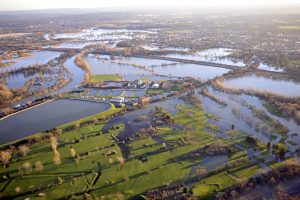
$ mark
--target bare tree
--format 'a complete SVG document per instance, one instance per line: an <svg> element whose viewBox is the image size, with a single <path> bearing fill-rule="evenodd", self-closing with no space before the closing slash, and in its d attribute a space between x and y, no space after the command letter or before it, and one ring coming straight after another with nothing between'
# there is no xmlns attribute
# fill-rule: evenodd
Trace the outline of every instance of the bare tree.
<svg viewBox="0 0 300 200"><path fill-rule="evenodd" d="M44 167L43 163L41 161L37 161L35 164L36 171L40 172L43 171Z"/></svg>
<svg viewBox="0 0 300 200"><path fill-rule="evenodd" d="M76 153L75 149L71 147L69 151L70 151L70 153L71 157L75 158L76 157Z"/></svg>
<svg viewBox="0 0 300 200"><path fill-rule="evenodd" d="M114 162L113 158L109 158L108 161L108 165L112 165Z"/></svg>
<svg viewBox="0 0 300 200"><path fill-rule="evenodd" d="M61 163L60 153L57 151L56 150L53 158L53 161L55 165L60 165Z"/></svg>
<svg viewBox="0 0 300 200"><path fill-rule="evenodd" d="M1 151L0 154L0 159L3 164L8 164L9 163L12 156L12 152L7 150L5 151Z"/></svg>
<svg viewBox="0 0 300 200"><path fill-rule="evenodd" d="M17 193L19 193L23 190L19 187L15 187L15 192Z"/></svg>
<svg viewBox="0 0 300 200"><path fill-rule="evenodd" d="M25 173L30 174L32 171L32 166L29 162L25 162L22 166L25 172Z"/></svg>
<svg viewBox="0 0 300 200"><path fill-rule="evenodd" d="M57 137L53 136L51 136L50 139L52 149L54 152L57 151L57 146L58 144Z"/></svg>
<svg viewBox="0 0 300 200"><path fill-rule="evenodd" d="M27 145L22 145L18 147L20 152L22 155L23 156L25 156L29 153L30 149Z"/></svg>
<svg viewBox="0 0 300 200"><path fill-rule="evenodd" d="M118 162L119 160L120 165L120 169L122 169L125 163L125 159L121 156L119 157L117 157Z"/></svg>

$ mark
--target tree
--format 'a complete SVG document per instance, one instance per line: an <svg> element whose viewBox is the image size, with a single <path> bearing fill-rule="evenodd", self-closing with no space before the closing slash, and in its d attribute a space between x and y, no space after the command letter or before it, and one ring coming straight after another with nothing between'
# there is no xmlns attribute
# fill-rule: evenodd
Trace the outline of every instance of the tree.
<svg viewBox="0 0 300 200"><path fill-rule="evenodd" d="M57 177L57 182L60 186L64 181L64 179L60 178L62 177Z"/></svg>
<svg viewBox="0 0 300 200"><path fill-rule="evenodd" d="M5 151L1 151L0 154L0 159L2 163L6 165L7 164L9 163L12 156L12 152L7 150Z"/></svg>
<svg viewBox="0 0 300 200"><path fill-rule="evenodd" d="M26 145L22 145L18 147L20 152L22 155L22 156L26 156L30 150L30 148Z"/></svg>
<svg viewBox="0 0 300 200"><path fill-rule="evenodd" d="M15 190L16 193L19 193L23 190L19 187L16 187Z"/></svg>
<svg viewBox="0 0 300 200"><path fill-rule="evenodd" d="M120 171L122 169L125 163L125 159L121 156L119 157L117 157L118 162L119 160L120 166Z"/></svg>
<svg viewBox="0 0 300 200"><path fill-rule="evenodd" d="M42 162L41 161L37 161L35 164L36 171L40 172L43 171L44 167Z"/></svg>
<svg viewBox="0 0 300 200"><path fill-rule="evenodd" d="M22 166L25 172L25 173L30 174L32 171L32 164L31 166L30 162L25 162Z"/></svg>
<svg viewBox="0 0 300 200"><path fill-rule="evenodd" d="M53 161L55 165L60 165L61 163L60 154L58 150L57 151L58 142L57 137L53 136L51 136L50 139L52 149L54 153Z"/></svg>
<svg viewBox="0 0 300 200"><path fill-rule="evenodd" d="M58 137L52 136L50 137L50 141L52 149L54 152L57 151L57 147L58 143L57 138Z"/></svg>
<svg viewBox="0 0 300 200"><path fill-rule="evenodd" d="M56 165L60 165L61 164L60 153L57 151L55 151L53 159L54 164Z"/></svg>
<svg viewBox="0 0 300 200"><path fill-rule="evenodd" d="M62 129L59 129L55 130L54 134L58 136L62 134Z"/></svg>
<svg viewBox="0 0 300 200"><path fill-rule="evenodd" d="M0 84L0 107L3 108L5 107L9 104L13 97L13 93L9 90L7 86L3 84Z"/></svg>
<svg viewBox="0 0 300 200"><path fill-rule="evenodd" d="M109 158L108 161L108 165L112 165L114 162L113 158Z"/></svg>
<svg viewBox="0 0 300 200"><path fill-rule="evenodd" d="M76 154L75 149L71 147L70 149L70 153L71 157L75 158L76 156Z"/></svg>
<svg viewBox="0 0 300 200"><path fill-rule="evenodd" d="M80 124L78 123L77 124L76 122L75 127L77 130L80 128Z"/></svg>

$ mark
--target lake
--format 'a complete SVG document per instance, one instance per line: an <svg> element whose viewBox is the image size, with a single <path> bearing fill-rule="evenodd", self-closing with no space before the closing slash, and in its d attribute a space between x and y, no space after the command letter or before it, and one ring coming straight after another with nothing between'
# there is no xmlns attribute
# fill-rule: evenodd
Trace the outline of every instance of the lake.
<svg viewBox="0 0 300 200"><path fill-rule="evenodd" d="M64 124L102 112L108 110L111 106L105 103L98 103L83 101L75 100L59 99L18 113L2 120L0 120L0 144L3 144L29 136L33 134L48 130Z"/></svg>

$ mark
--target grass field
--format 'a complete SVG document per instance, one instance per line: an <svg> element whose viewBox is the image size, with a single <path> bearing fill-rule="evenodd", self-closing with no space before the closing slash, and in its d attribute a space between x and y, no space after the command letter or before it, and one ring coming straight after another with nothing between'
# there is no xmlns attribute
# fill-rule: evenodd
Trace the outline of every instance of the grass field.
<svg viewBox="0 0 300 200"><path fill-rule="evenodd" d="M121 81L122 79L122 77L116 74L92 74L90 78L90 82L94 83L98 82L107 81Z"/></svg>
<svg viewBox="0 0 300 200"><path fill-rule="evenodd" d="M147 90L147 94L162 94L166 92L164 91L166 90L162 89L157 88L159 89L154 88L150 88Z"/></svg>

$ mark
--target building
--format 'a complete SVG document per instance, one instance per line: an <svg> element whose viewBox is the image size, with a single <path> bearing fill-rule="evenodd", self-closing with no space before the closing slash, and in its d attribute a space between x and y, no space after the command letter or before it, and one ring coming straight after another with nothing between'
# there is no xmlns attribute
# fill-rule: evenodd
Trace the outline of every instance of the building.
<svg viewBox="0 0 300 200"><path fill-rule="evenodd" d="M123 97L115 97L110 100L112 103L124 103L125 102L125 98Z"/></svg>

